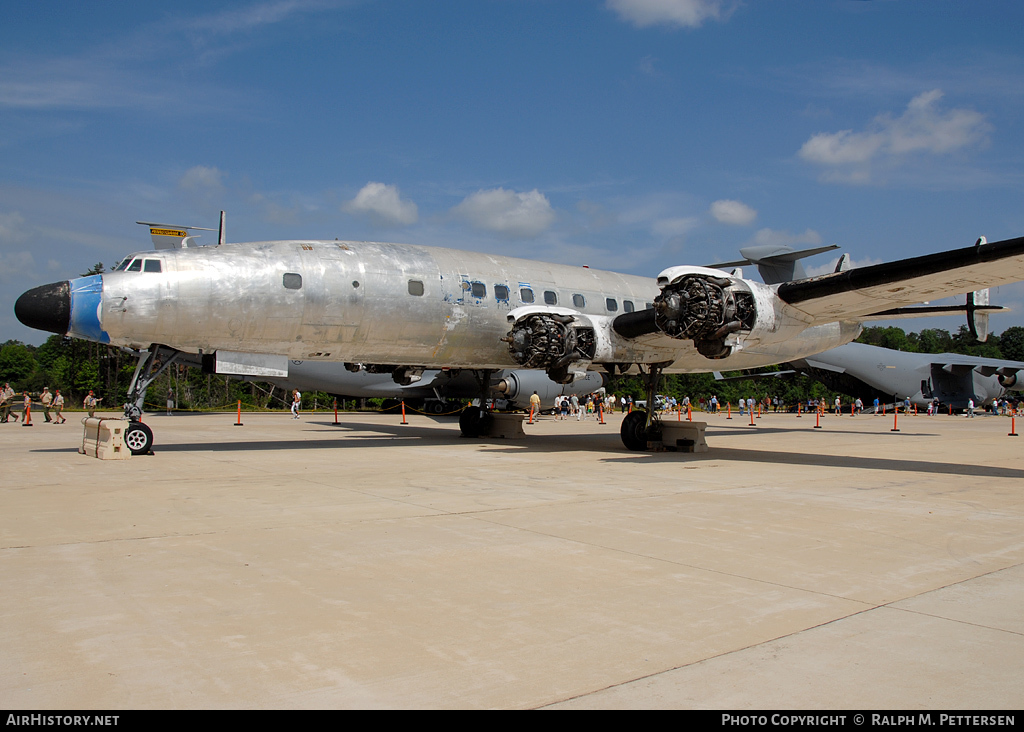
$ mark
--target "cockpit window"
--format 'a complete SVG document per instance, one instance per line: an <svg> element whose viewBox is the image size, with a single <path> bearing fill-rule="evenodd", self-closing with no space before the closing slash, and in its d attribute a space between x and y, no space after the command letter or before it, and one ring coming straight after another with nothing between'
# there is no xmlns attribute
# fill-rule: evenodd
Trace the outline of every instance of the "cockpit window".
<svg viewBox="0 0 1024 732"><path fill-rule="evenodd" d="M142 259L137 258L132 261L130 265L126 269L126 271L133 272L140 272L142 268Z"/></svg>
<svg viewBox="0 0 1024 732"><path fill-rule="evenodd" d="M161 264L160 260L145 259L144 262L144 267L143 271L149 273L159 273L162 271Z"/></svg>
<svg viewBox="0 0 1024 732"><path fill-rule="evenodd" d="M111 270L114 271L123 271L128 265L132 261L132 257L126 257Z"/></svg>

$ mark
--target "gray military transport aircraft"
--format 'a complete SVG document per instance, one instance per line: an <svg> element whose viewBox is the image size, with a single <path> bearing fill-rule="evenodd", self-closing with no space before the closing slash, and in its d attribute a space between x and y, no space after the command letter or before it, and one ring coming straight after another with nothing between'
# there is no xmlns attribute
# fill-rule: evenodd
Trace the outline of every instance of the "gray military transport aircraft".
<svg viewBox="0 0 1024 732"><path fill-rule="evenodd" d="M876 396L882 401L908 398L917 406L925 406L934 400L958 410L967 408L970 399L978 406L987 405L1011 392L1024 391L1024 362L1020 362L948 353L938 354L903 352L860 343L850 343L825 352L789 362L794 371L750 375L759 378L802 372L835 390L871 402Z"/></svg>
<svg viewBox="0 0 1024 732"><path fill-rule="evenodd" d="M462 369L474 374L484 404L497 371L517 368L543 370L554 382L567 383L591 370L642 373L651 405L662 374L746 369L798 359L848 343L860 333L862 321L906 316L917 303L1024 280L1024 237L965 248L770 285L712 268L686 265L667 268L654 279L587 268L441 248L374 242L299 240L227 244L222 220L218 246L197 247L180 238L178 247L129 255L111 272L36 287L18 297L16 317L28 327L147 352L133 380L126 410L134 437L144 432L137 420L137 397L147 380L179 352L199 355L213 372L285 379L290 360L343 362L350 368L391 374L397 384L414 383L427 369ZM628 449L643 450L661 431L654 411L636 410L624 419L619 433ZM474 438L487 432L491 414L476 405L461 413L462 434Z"/></svg>

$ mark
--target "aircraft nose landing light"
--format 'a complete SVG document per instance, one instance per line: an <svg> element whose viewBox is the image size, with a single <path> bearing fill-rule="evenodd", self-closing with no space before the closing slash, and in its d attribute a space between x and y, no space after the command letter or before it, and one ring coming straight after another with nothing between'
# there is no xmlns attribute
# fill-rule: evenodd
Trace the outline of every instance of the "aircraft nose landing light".
<svg viewBox="0 0 1024 732"><path fill-rule="evenodd" d="M60 334L66 334L70 328L71 308L70 285L69 280L37 287L23 293L15 303L15 314L19 321L28 327Z"/></svg>

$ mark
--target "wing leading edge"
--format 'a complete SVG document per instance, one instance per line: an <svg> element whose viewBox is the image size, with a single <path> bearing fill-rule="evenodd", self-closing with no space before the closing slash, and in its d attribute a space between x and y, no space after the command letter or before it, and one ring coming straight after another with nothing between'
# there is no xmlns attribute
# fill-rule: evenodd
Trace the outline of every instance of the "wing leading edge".
<svg viewBox="0 0 1024 732"><path fill-rule="evenodd" d="M1024 236L1012 239L839 272L781 284L777 292L781 300L814 318L813 324L844 320L864 319L883 312L924 302L1015 282L1024 279Z"/></svg>

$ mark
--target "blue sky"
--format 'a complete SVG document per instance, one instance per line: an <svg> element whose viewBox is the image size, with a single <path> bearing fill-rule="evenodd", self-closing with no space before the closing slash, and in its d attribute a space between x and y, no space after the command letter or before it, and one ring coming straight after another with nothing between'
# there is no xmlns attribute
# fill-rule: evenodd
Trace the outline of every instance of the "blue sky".
<svg viewBox="0 0 1024 732"><path fill-rule="evenodd" d="M991 241L1024 235L1024 3L881 0L297 0L225 3L206 0L168 4L51 2L7 4L0 56L0 338L41 344L47 335L22 327L13 316L13 301L26 288L78 275L100 260L109 267L128 252L150 248L148 233L135 220L213 227L226 209L229 241L305 238L385 240L495 252L654 276L666 266L734 260L740 247L756 243L837 244L861 265L970 245L982 233ZM993 330L1024 324L1024 284L994 290L993 300L1015 311L993 319ZM960 320L902 322L907 329L959 327ZM831 262L823 254L807 264L825 272Z"/></svg>

